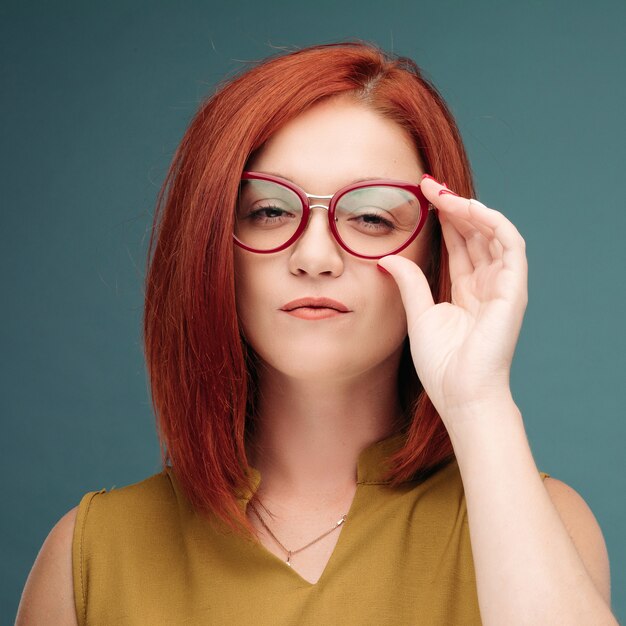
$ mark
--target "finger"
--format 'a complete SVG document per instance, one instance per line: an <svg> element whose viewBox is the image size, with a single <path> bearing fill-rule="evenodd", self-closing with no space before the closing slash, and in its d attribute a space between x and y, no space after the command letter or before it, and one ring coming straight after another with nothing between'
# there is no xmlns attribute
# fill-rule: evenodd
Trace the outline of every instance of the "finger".
<svg viewBox="0 0 626 626"><path fill-rule="evenodd" d="M492 263L494 258L490 248L490 240L488 239L468 221L458 218L453 219L449 214L442 212L440 215L440 221L445 220L449 227L454 229L462 238L467 250L469 258L474 268Z"/></svg>
<svg viewBox="0 0 626 626"><path fill-rule="evenodd" d="M525 241L517 229L501 212L487 207L477 200L471 200L465 209L475 222L479 220L493 230L494 238L502 248L501 256L504 267L515 270L524 270L527 264L525 249Z"/></svg>
<svg viewBox="0 0 626 626"><path fill-rule="evenodd" d="M470 202L478 202L475 200L458 196L452 192L446 189L442 190L440 203L443 212L447 214L452 220L460 220L473 230L483 235L486 239L491 240L494 235L493 230L479 221L472 220L467 211ZM471 236L468 229L468 236Z"/></svg>
<svg viewBox="0 0 626 626"><path fill-rule="evenodd" d="M463 220L475 227L489 240L497 238L504 250L518 247L524 243L523 239L513 224L499 211L492 209L475 199L467 199L451 194L447 189L443 195L449 198L446 202L440 204L446 204L449 216L453 219Z"/></svg>
<svg viewBox="0 0 626 626"><path fill-rule="evenodd" d="M501 243L494 237L489 243L489 248L492 255L492 258L498 260L502 260L503 252L503 247Z"/></svg>
<svg viewBox="0 0 626 626"><path fill-rule="evenodd" d="M489 239L493 237L493 232L489 229L480 230L472 223L455 215L454 211L449 211L458 203L458 199L450 202L442 195L451 195L458 198L455 193L450 191L426 174L420 184L426 195L436 199L437 204L447 209L437 213L449 253L451 278L472 273L476 267L491 263L493 259L490 249Z"/></svg>
<svg viewBox="0 0 626 626"><path fill-rule="evenodd" d="M460 217L467 221L484 236L490 240L493 236L493 232L487 227L479 222L474 224L467 214L467 211L459 213L459 210L468 205L469 199L457 195L454 191L450 190L428 175L424 175L424 177L420 182L420 187L427 198L437 209L453 217Z"/></svg>
<svg viewBox="0 0 626 626"><path fill-rule="evenodd" d="M474 269L474 265L470 257L465 238L459 232L451 221L450 221L445 213L440 213L439 218L446 248L448 252L450 271L450 277L454 281L456 277L473 273Z"/></svg>
<svg viewBox="0 0 626 626"><path fill-rule="evenodd" d="M412 324L422 313L435 304L427 279L420 267L408 258L396 255L389 255L378 260L378 265L385 269L397 283L407 316L407 320L410 328Z"/></svg>
<svg viewBox="0 0 626 626"><path fill-rule="evenodd" d="M503 214L488 207L476 200L461 199L461 207L457 205L452 213L444 213L458 228L466 239L476 243L467 246L470 250L470 257L476 265L496 260L500 260L505 268L518 271L526 266L525 242L515 227ZM484 224L482 230L489 233L482 241L483 249L480 248L479 237L474 227L480 223ZM487 254L491 257L491 261L487 258Z"/></svg>
<svg viewBox="0 0 626 626"><path fill-rule="evenodd" d="M490 241L497 240L499 244L490 244L490 249L499 254L497 258L501 258L505 267L512 269L523 269L526 265L525 242L513 224L500 212L489 208L477 200L463 198L446 189L432 178L426 177L419 183L425 195L440 211L439 215L445 214L451 218L464 219L475 226ZM443 191L442 195L438 194Z"/></svg>

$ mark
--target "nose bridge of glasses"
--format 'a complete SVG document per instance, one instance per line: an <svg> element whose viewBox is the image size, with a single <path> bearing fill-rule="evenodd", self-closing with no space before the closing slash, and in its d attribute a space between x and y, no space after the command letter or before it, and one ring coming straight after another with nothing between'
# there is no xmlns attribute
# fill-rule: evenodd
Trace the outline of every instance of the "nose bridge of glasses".
<svg viewBox="0 0 626 626"><path fill-rule="evenodd" d="M313 199L319 200L320 199L325 199L329 200L333 198L333 194L329 195L320 195L310 194L305 192L305 194L309 200L309 208L313 208L318 207L323 208L329 211L329 204L312 204L311 201Z"/></svg>

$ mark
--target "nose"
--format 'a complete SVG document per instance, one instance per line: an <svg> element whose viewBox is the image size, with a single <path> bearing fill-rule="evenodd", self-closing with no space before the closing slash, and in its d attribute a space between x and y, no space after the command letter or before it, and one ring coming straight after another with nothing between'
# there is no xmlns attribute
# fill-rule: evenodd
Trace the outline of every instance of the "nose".
<svg viewBox="0 0 626 626"><path fill-rule="evenodd" d="M327 274L338 276L343 272L343 250L331 232L328 220L328 206L321 204L311 204L308 222L304 231L295 243L289 261L289 269L294 274L306 273L310 275Z"/></svg>

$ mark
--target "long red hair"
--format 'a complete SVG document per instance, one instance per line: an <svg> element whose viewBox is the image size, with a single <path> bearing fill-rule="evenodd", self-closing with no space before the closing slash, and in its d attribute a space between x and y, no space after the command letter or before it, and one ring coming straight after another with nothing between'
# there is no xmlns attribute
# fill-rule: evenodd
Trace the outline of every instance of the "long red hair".
<svg viewBox="0 0 626 626"><path fill-rule="evenodd" d="M442 98L411 59L388 54L373 44L359 40L313 46L266 58L220 84L194 116L176 152L158 197L148 252L143 329L146 359L164 469L169 464L194 508L208 518L223 522L227 527L246 536L256 533L238 504L237 494L252 487L245 447L253 431L256 388L255 354L240 332L235 303L233 259L233 216L240 176L250 158L276 130L319 100L343 93L402 126L413 139L425 171L466 197L474 197L472 176L457 126ZM392 484L428 474L452 458L453 451L445 426L419 383L406 339L397 379L406 421L396 426L407 435L406 445L392 457L388 477ZM426 272L436 302L451 301L448 257L437 220L424 234L430 238L431 264Z"/></svg>

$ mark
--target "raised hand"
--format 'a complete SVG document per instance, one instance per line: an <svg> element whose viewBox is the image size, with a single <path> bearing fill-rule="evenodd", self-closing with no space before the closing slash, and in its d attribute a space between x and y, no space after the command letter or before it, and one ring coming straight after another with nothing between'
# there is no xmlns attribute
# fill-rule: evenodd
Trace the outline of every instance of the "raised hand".
<svg viewBox="0 0 626 626"><path fill-rule="evenodd" d="M527 302L527 264L524 241L515 227L503 214L476 201L458 196L427 175L420 183L425 196L437 210L449 259L453 302L435 304L425 276L419 266L405 257L394 255L381 258L378 264L390 273L397 282L406 312L411 351L416 370L426 392L446 424L465 412L468 406L479 406L510 397L509 373Z"/></svg>

